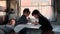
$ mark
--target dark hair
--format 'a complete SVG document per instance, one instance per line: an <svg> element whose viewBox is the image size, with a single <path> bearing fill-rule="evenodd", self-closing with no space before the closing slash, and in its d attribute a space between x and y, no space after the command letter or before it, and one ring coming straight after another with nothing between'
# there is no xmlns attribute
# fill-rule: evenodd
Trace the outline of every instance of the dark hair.
<svg viewBox="0 0 60 34"><path fill-rule="evenodd" d="M23 11L23 13L30 13L30 12L29 8L25 8Z"/></svg>
<svg viewBox="0 0 60 34"><path fill-rule="evenodd" d="M34 10L32 13L32 17L34 14L38 14L36 15L41 16L41 14L38 10Z"/></svg>

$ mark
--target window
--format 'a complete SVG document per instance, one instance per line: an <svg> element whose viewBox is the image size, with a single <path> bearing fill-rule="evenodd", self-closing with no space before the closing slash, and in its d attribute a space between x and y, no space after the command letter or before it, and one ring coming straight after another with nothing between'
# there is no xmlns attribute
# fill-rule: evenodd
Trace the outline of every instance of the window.
<svg viewBox="0 0 60 34"><path fill-rule="evenodd" d="M6 1L0 0L0 11L4 11L6 8Z"/></svg>
<svg viewBox="0 0 60 34"><path fill-rule="evenodd" d="M53 16L54 18L54 13L52 4L52 0L21 0L21 16L22 14L22 13L25 8L29 8L31 12L35 9L39 10L43 16L47 17L47 19L52 20ZM30 15L32 18L31 14Z"/></svg>

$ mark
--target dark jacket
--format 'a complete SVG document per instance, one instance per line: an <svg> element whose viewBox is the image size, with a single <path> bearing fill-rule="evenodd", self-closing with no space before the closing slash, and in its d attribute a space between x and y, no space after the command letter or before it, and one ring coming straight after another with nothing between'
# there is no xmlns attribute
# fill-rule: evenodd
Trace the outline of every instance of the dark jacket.
<svg viewBox="0 0 60 34"><path fill-rule="evenodd" d="M17 22L17 26L19 24L24 24L28 23L28 19L27 21L26 16L22 15Z"/></svg>
<svg viewBox="0 0 60 34"><path fill-rule="evenodd" d="M42 16L40 17L39 18L39 24L43 25L41 26L41 30L44 31L52 30L53 29L50 23L47 18L46 18Z"/></svg>

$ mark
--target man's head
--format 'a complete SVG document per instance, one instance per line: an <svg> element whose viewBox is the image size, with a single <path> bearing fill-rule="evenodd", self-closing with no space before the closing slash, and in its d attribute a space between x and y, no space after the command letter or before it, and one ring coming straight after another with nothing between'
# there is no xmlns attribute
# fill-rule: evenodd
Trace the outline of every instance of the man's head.
<svg viewBox="0 0 60 34"><path fill-rule="evenodd" d="M27 16L25 17L29 16L30 12L31 11L27 8L26 7L23 11L23 15Z"/></svg>

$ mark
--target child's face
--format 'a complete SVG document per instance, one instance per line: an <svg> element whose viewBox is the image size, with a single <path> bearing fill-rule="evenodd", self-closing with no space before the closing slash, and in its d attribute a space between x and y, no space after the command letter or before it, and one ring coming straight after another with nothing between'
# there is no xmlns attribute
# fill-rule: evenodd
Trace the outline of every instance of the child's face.
<svg viewBox="0 0 60 34"><path fill-rule="evenodd" d="M15 25L15 20L11 20L10 23L11 25Z"/></svg>

